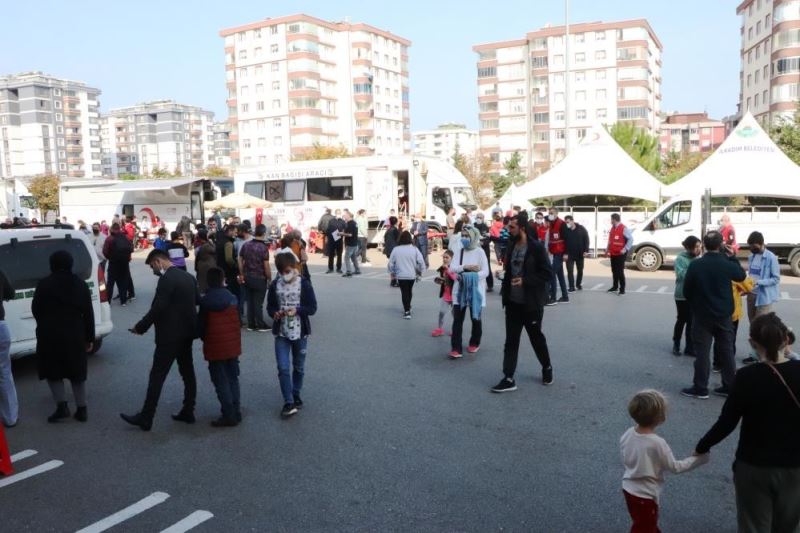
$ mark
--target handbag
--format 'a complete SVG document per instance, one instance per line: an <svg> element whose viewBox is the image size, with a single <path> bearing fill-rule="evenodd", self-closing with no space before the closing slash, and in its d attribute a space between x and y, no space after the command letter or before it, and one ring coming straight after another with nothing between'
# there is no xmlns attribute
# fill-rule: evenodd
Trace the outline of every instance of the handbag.
<svg viewBox="0 0 800 533"><path fill-rule="evenodd" d="M784 386L791 397L795 405L800 409L800 402L781 374L776 369L773 364L769 363L765 363L773 372L778 378Z"/></svg>

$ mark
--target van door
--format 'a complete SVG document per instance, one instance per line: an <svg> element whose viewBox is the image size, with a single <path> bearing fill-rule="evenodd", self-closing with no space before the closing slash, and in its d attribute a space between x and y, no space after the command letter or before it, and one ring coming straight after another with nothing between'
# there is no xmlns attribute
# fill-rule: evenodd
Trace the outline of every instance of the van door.
<svg viewBox="0 0 800 533"><path fill-rule="evenodd" d="M651 241L659 246L665 254L665 261L671 261L683 250L682 241L692 233L699 233L696 227L700 217L699 207L695 207L693 200L680 200L666 206L643 230L642 235L643 239Z"/></svg>

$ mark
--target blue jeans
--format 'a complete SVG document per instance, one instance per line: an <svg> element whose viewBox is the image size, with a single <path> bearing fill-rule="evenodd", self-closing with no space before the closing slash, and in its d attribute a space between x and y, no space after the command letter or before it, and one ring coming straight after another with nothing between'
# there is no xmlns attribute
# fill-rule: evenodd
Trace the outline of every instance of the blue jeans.
<svg viewBox="0 0 800 533"><path fill-rule="evenodd" d="M239 421L241 418L240 401L239 370L239 362L238 357L232 359L216 361L209 361L209 373L221 405L221 409L222 417L230 421Z"/></svg>
<svg viewBox="0 0 800 533"><path fill-rule="evenodd" d="M550 287L550 298L555 301L556 297L556 279L560 286L562 297L567 298L568 296L563 266L563 254L552 254L552 272Z"/></svg>
<svg viewBox="0 0 800 533"><path fill-rule="evenodd" d="M307 350L307 336L293 341L281 336L275 336L275 351L280 387L285 403L294 403L295 396L299 396L302 388L304 373L304 366ZM290 365L293 369L290 376Z"/></svg>
<svg viewBox="0 0 800 533"><path fill-rule="evenodd" d="M5 321L0 320L0 421L8 426L16 424L18 416L18 401L12 371L10 356L10 347L11 339L9 329Z"/></svg>
<svg viewBox="0 0 800 533"><path fill-rule="evenodd" d="M356 244L355 246L347 246L345 252L345 262L346 272L349 273L355 272L357 273L361 271L358 264L359 248Z"/></svg>

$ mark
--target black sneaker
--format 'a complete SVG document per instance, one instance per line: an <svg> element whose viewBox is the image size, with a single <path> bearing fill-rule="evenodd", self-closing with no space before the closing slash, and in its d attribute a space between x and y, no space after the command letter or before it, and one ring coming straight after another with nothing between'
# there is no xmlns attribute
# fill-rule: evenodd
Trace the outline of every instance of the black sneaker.
<svg viewBox="0 0 800 533"><path fill-rule="evenodd" d="M303 402L300 396L298 395L293 395L294 406L299 410L303 408Z"/></svg>
<svg viewBox="0 0 800 533"><path fill-rule="evenodd" d="M617 292L618 290L618 288L613 287L609 289L605 292L612 293Z"/></svg>
<svg viewBox="0 0 800 533"><path fill-rule="evenodd" d="M712 368L712 372L716 373L720 373L721 371L721 367L718 365L713 365Z"/></svg>
<svg viewBox="0 0 800 533"><path fill-rule="evenodd" d="M568 297L566 296L562 296L558 301L558 303L569 303L570 301Z"/></svg>
<svg viewBox="0 0 800 533"><path fill-rule="evenodd" d="M625 291L624 289L620 289L618 293L618 295L623 296L621 295L625 295Z"/></svg>
<svg viewBox="0 0 800 533"><path fill-rule="evenodd" d="M545 305L546 306L553 306L557 305L558 302L554 299L549 299Z"/></svg>
<svg viewBox="0 0 800 533"><path fill-rule="evenodd" d="M551 365L547 367L542 369L542 383L545 385L551 385L553 382L553 370Z"/></svg>
<svg viewBox="0 0 800 533"><path fill-rule="evenodd" d="M286 418L290 417L297 413L298 411L297 407L291 403L285 403L281 411L281 417Z"/></svg>
<svg viewBox="0 0 800 533"><path fill-rule="evenodd" d="M727 398L729 393L729 389L724 386L720 386L722 387L715 388L713 392L715 395Z"/></svg>
<svg viewBox="0 0 800 533"><path fill-rule="evenodd" d="M189 424L195 424L196 420L194 413L189 411L181 410L179 413L172 415L172 420L182 422Z"/></svg>
<svg viewBox="0 0 800 533"><path fill-rule="evenodd" d="M570 293L572 293L576 291L576 289L574 288L569 288L568 291Z"/></svg>
<svg viewBox="0 0 800 533"><path fill-rule="evenodd" d="M708 390L703 390L697 388L693 386L691 387L682 389L681 392L682 395L698 399L708 399L709 397Z"/></svg>
<svg viewBox="0 0 800 533"><path fill-rule="evenodd" d="M330 269L326 271L325 274L329 274L335 272L331 269Z"/></svg>
<svg viewBox="0 0 800 533"><path fill-rule="evenodd" d="M209 424L213 427L221 428L222 427L234 427L238 425L238 420L234 420L228 419L224 417L221 417L213 421Z"/></svg>
<svg viewBox="0 0 800 533"><path fill-rule="evenodd" d="M513 391L517 390L517 388L514 380L511 378L504 377L498 384L491 389L491 392L496 393L501 393Z"/></svg>
<svg viewBox="0 0 800 533"><path fill-rule="evenodd" d="M742 360L742 363L746 365L754 364L755 363L759 361L754 357L752 356L748 356Z"/></svg>
<svg viewBox="0 0 800 533"><path fill-rule="evenodd" d="M582 291L583 290L581 285L577 285L577 289L578 291Z"/></svg>
<svg viewBox="0 0 800 533"><path fill-rule="evenodd" d="M673 344L672 352L674 356L679 356L681 355L680 344L679 342Z"/></svg>
<svg viewBox="0 0 800 533"><path fill-rule="evenodd" d="M342 273L342 277L352 277L352 273L348 272L347 272L343 274Z"/></svg>
<svg viewBox="0 0 800 533"><path fill-rule="evenodd" d="M405 311L403 315L403 319L408 320L412 319L411 318L411 312L409 311Z"/></svg>

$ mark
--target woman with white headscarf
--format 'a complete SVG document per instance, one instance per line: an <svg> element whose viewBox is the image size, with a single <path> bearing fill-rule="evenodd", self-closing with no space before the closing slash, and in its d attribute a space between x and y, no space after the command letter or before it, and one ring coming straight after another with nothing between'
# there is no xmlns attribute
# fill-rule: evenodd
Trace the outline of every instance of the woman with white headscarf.
<svg viewBox="0 0 800 533"><path fill-rule="evenodd" d="M473 226L466 224L462 226L458 242L452 245L454 256L449 269L458 275L452 290L453 298L453 322L450 358L457 359L463 356L462 332L464 319L469 310L472 324L471 334L467 351L473 354L479 351L482 333L482 311L486 304L486 279L490 274L488 260L480 244L480 232Z"/></svg>

